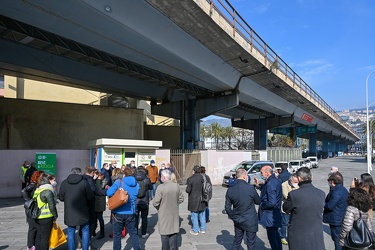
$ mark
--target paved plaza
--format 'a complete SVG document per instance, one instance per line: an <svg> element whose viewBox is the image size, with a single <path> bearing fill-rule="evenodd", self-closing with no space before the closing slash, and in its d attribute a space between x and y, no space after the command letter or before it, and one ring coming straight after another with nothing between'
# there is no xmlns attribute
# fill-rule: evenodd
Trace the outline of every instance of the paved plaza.
<svg viewBox="0 0 375 250"><path fill-rule="evenodd" d="M222 249L231 249L232 242L234 238L234 229L232 221L228 219L227 215L222 213L226 188L219 186L214 186L213 193L213 197L210 203L210 218L211 222L207 224L207 230L205 235L192 236L189 232L191 226L189 223L190 213L187 209L187 195L185 191L185 186L180 186L184 193L185 201L180 206L180 217L181 223L178 241L180 248L184 250L197 249L213 249L217 250ZM21 198L16 198L12 199L0 199L0 249L9 249L11 250L26 249L27 227L23 206L23 202ZM328 191L327 176L331 166L337 166L344 177L344 186L348 188L353 177L359 177L361 173L367 172L366 160L362 157L341 157L321 160L318 169L313 169L313 184L327 193ZM150 205L148 232L149 230L150 236L146 239L140 239L142 249L154 250L161 249L161 242L157 227L157 211ZM108 237L111 231L111 225L109 222L109 211L104 212L106 227L106 237L100 240L92 239L92 249L112 249L112 239ZM271 249L267 238L265 229L260 226L257 235L256 249ZM326 249L331 250L335 248L329 234L329 226L324 224L324 237ZM64 211L62 201L57 205L59 216L57 221L66 232L66 227L63 222ZM122 239L123 249L131 249L129 236ZM67 249L66 244L58 248L60 250ZM284 244L283 249L289 249ZM246 249L244 242L242 247Z"/></svg>

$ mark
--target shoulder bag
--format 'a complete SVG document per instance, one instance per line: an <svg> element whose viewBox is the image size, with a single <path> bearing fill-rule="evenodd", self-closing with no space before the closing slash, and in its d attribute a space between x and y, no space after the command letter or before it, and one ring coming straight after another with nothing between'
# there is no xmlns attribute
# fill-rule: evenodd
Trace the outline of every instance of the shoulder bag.
<svg viewBox="0 0 375 250"><path fill-rule="evenodd" d="M108 199L108 208L111 210L113 210L128 202L129 196L127 191L123 189L123 183L121 178L120 181L120 185L118 189L116 190L115 194Z"/></svg>
<svg viewBox="0 0 375 250"><path fill-rule="evenodd" d="M346 247L353 249L361 249L369 247L373 244L373 235L371 231L368 228L366 224L363 220L361 215L361 211L360 213L360 217L355 221L354 221L352 230L348 233L344 241L345 243L345 247Z"/></svg>

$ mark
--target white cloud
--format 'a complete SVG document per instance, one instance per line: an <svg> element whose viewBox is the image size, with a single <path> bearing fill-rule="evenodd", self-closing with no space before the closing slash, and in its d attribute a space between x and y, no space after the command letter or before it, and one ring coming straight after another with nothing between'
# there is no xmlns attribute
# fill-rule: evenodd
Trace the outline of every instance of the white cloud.
<svg viewBox="0 0 375 250"><path fill-rule="evenodd" d="M332 69L334 65L323 60L319 59L320 60L308 60L301 63L297 63L292 66L299 69L295 70L300 73L302 75L315 75L325 73L332 70Z"/></svg>

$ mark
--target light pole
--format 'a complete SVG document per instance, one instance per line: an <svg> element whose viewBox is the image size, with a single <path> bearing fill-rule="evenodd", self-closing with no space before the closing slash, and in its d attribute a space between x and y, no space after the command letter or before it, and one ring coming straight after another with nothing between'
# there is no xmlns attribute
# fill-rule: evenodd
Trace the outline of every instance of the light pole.
<svg viewBox="0 0 375 250"><path fill-rule="evenodd" d="M371 71L373 72L370 72L366 79L366 117L367 141L367 161L368 173L370 174L372 170L372 151L370 143L369 117L369 113L368 108L369 110L368 101L368 80L370 76L374 73L375 73L375 70Z"/></svg>

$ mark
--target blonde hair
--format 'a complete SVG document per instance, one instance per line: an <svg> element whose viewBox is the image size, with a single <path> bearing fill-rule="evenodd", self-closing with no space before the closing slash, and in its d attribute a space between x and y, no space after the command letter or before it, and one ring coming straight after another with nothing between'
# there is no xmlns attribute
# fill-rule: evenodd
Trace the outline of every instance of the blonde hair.
<svg viewBox="0 0 375 250"><path fill-rule="evenodd" d="M170 177L172 182L177 183L176 175L173 173L171 173Z"/></svg>
<svg viewBox="0 0 375 250"><path fill-rule="evenodd" d="M121 173L121 169L119 168L115 168L114 170L113 168L112 175L112 176L116 176L120 174Z"/></svg>

